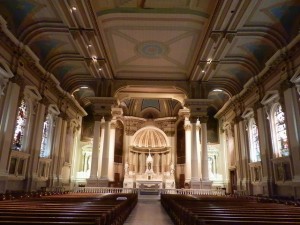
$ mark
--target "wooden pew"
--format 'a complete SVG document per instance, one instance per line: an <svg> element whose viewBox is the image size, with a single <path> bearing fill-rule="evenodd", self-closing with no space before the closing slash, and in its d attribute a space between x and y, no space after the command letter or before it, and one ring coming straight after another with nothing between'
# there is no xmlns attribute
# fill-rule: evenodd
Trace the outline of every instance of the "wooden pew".
<svg viewBox="0 0 300 225"><path fill-rule="evenodd" d="M137 194L112 194L104 196L100 196L99 194L68 194L60 196L50 195L29 199L4 201L0 202L0 224L45 224L43 223L52 224L87 224L110 225L116 225L123 224L130 212L135 206L137 202ZM116 200L120 197L127 200L120 201Z"/></svg>
<svg viewBox="0 0 300 225"><path fill-rule="evenodd" d="M223 224L253 224L257 225L262 224L300 224L300 209L296 207L287 205L271 203L262 203L252 199L248 199L244 198L242 199L227 197L213 197L211 196L205 197L185 196L179 195L161 195L161 202L163 206L172 219L175 224L181 225L216 224L214 225Z"/></svg>

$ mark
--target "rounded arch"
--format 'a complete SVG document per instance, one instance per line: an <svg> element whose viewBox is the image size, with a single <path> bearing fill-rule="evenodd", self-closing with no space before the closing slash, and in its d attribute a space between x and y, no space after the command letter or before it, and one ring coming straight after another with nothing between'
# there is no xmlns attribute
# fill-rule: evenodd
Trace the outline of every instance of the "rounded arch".
<svg viewBox="0 0 300 225"><path fill-rule="evenodd" d="M165 150L169 148L170 148L170 144L166 134L160 129L154 126L150 125L142 128L137 131L136 132L133 136L132 140L132 147L136 149L142 149L140 150L146 149L161 150Z"/></svg>
<svg viewBox="0 0 300 225"><path fill-rule="evenodd" d="M187 96L187 91L182 88L175 86L167 86L156 84L158 85L125 85L120 87L114 91L113 96L119 100L121 103L121 101L125 101L126 99L137 98L151 98L170 99L174 99L178 101L183 105L184 103L184 99L186 99L188 95Z"/></svg>

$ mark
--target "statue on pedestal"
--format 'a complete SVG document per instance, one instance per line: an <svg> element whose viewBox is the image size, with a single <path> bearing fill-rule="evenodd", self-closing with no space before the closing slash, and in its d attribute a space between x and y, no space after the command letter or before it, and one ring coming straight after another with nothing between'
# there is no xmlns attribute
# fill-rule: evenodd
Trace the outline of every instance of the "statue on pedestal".
<svg viewBox="0 0 300 225"><path fill-rule="evenodd" d="M129 166L128 162L126 162L124 167L125 173L125 175L128 175L129 173Z"/></svg>
<svg viewBox="0 0 300 225"><path fill-rule="evenodd" d="M145 173L149 173L147 174L152 173L153 173L153 169L152 165L153 163L153 159L150 153L150 148L149 150L149 154L146 160L147 168L145 172Z"/></svg>

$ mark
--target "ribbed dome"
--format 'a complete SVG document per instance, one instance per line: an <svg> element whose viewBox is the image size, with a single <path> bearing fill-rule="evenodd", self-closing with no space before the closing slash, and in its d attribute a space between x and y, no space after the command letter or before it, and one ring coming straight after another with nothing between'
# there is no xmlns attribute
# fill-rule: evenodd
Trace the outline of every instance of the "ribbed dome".
<svg viewBox="0 0 300 225"><path fill-rule="evenodd" d="M143 129L139 131L136 132L138 132L135 136L133 143L133 146L136 148L147 149L162 149L167 147L167 142L162 132L158 129L154 127L148 127L145 129Z"/></svg>

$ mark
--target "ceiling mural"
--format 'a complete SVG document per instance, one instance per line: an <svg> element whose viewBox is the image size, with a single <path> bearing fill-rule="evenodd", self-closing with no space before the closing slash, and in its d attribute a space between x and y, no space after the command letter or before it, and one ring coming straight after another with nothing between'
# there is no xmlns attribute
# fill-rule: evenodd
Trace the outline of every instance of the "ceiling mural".
<svg viewBox="0 0 300 225"><path fill-rule="evenodd" d="M76 1L62 0L0 0L0 15L7 23L8 29L26 46L32 50L39 59L40 64L57 78L64 90L71 92L82 86L92 84L94 96L107 97L122 89L117 96L130 115L137 115L143 110L155 109L159 116L176 114L188 92L190 83L204 84L227 91L230 96L238 94L249 80L258 74L272 56L289 42L299 33L300 15L300 0L241 0L237 1L221 0L145 0L80 0ZM218 106L224 104L225 98L215 94L209 94L209 98L215 98ZM201 90L195 89L195 96L202 96ZM159 107L153 106L159 101ZM154 101L150 104L150 99L156 100ZM138 112L133 111L138 107Z"/></svg>

